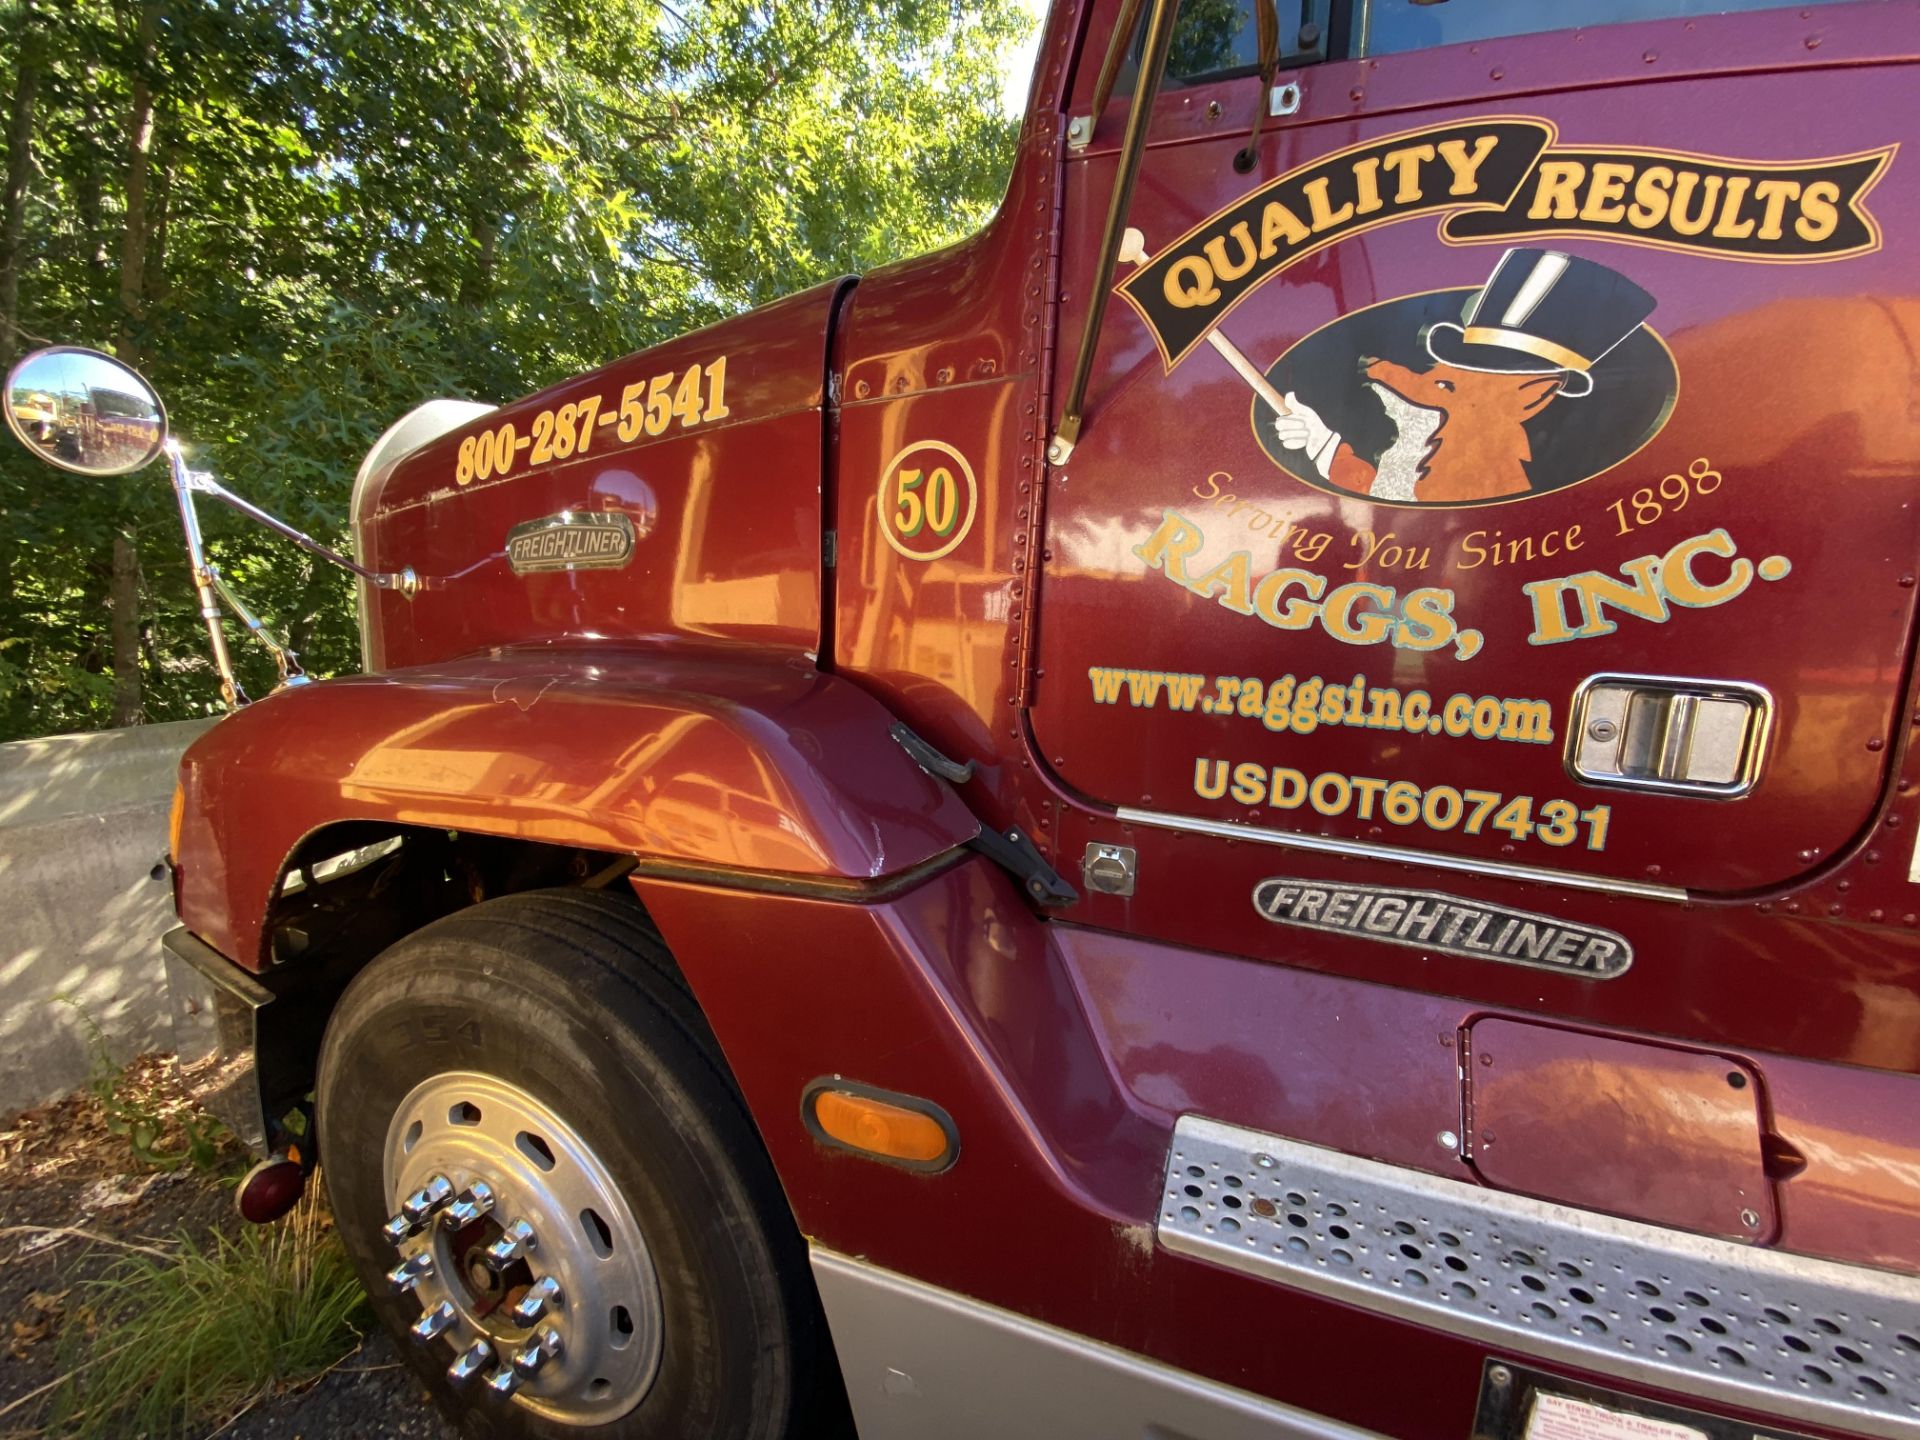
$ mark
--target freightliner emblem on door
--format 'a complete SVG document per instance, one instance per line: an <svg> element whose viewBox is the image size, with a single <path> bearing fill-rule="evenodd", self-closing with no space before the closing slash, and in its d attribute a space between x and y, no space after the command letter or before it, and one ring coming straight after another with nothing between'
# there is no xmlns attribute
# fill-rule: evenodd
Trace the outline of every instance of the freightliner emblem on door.
<svg viewBox="0 0 1920 1440"><path fill-rule="evenodd" d="M1632 961L1632 949L1623 936L1576 922L1431 892L1358 885L1334 885L1276 876L1259 882L1252 893L1255 909L1273 923L1351 936L1461 957L1525 965L1591 979L1612 979L1626 972Z"/></svg>
<svg viewBox="0 0 1920 1440"><path fill-rule="evenodd" d="M506 549L511 568L518 574L587 569L618 569L629 564L635 549L635 528L629 516L616 512L567 511L519 524L509 532Z"/></svg>

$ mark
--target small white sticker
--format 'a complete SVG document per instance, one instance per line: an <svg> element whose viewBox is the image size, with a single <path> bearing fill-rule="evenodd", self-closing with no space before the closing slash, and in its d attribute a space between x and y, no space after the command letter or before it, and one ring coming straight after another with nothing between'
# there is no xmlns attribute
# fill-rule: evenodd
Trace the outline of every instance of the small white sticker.
<svg viewBox="0 0 1920 1440"><path fill-rule="evenodd" d="M1709 1440L1705 1432L1685 1425L1612 1410L1559 1395L1536 1392L1524 1440Z"/></svg>

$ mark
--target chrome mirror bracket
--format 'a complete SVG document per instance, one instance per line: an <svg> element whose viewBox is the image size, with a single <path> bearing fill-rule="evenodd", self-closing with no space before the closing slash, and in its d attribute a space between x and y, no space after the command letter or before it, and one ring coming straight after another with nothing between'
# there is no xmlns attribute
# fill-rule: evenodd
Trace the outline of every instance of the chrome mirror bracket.
<svg viewBox="0 0 1920 1440"><path fill-rule="evenodd" d="M225 639L215 573L206 558L193 496L197 487L196 476L187 465L178 441L169 436L163 447L180 514L184 537L202 619L205 624L224 702L232 709L249 702L238 682Z"/></svg>
<svg viewBox="0 0 1920 1440"><path fill-rule="evenodd" d="M394 573L372 572L224 488L210 473L189 468L179 442L169 436L163 445L176 498L195 588L225 703L236 708L250 702L238 680L223 630L222 602L273 658L280 679L276 689L310 683L294 651L278 643L206 556L194 496L209 495L290 540L312 554L351 573L377 587L412 599L425 585L410 566Z"/></svg>

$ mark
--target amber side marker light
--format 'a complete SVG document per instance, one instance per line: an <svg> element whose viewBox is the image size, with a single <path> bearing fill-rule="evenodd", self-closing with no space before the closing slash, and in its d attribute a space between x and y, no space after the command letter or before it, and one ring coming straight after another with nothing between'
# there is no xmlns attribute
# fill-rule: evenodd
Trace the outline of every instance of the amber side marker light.
<svg viewBox="0 0 1920 1440"><path fill-rule="evenodd" d="M802 1121L817 1140L829 1146L924 1173L936 1173L950 1167L958 1157L958 1138L951 1118L933 1102L835 1077L813 1080L802 1093Z"/></svg>
<svg viewBox="0 0 1920 1440"><path fill-rule="evenodd" d="M184 821L185 807L184 786L177 782L173 792L169 818L168 849L167 853L169 861L177 864L180 852L180 844Z"/></svg>

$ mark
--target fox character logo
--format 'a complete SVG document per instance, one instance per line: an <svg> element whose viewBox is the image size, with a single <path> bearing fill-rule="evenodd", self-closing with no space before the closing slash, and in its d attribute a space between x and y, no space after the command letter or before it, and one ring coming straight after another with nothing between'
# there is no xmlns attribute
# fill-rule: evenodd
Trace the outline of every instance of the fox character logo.
<svg viewBox="0 0 1920 1440"><path fill-rule="evenodd" d="M1289 390L1269 419L1280 451L1296 452L1328 485L1372 499L1423 504L1468 504L1528 494L1534 491L1532 425L1554 402L1573 403L1593 392L1592 367L1639 330L1656 303L1647 292L1606 266L1551 250L1515 249L1505 253L1484 286L1468 300L1461 323L1432 322L1419 337L1430 363L1418 368L1371 356L1360 356L1359 387L1382 408L1394 436L1373 460L1362 454L1317 410Z"/></svg>
<svg viewBox="0 0 1920 1440"><path fill-rule="evenodd" d="M1524 423L1562 393L1560 376L1501 374L1468 370L1441 362L1421 373L1386 360L1370 359L1364 371L1368 384L1397 428L1394 441L1375 463L1364 459L1291 393L1286 397L1291 413L1276 419L1276 432L1283 447L1305 451L1323 477L1340 488L1369 497L1430 503L1459 503L1528 493L1531 487L1525 464L1533 458Z"/></svg>

